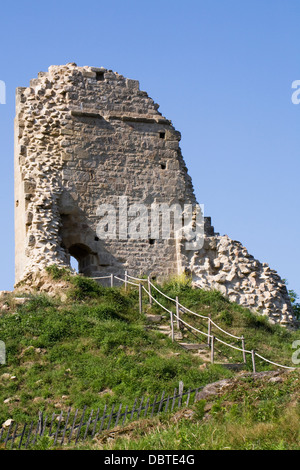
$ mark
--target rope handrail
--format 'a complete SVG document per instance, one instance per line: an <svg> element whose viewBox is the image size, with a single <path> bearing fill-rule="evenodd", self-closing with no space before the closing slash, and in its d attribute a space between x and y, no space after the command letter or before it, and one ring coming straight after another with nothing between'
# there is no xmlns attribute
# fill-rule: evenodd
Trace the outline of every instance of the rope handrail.
<svg viewBox="0 0 300 470"><path fill-rule="evenodd" d="M123 283L127 282L128 284L133 285L138 287L139 285L140 284L134 283L132 282L127 280L127 281L124 279L122 279L114 275L114 278L123 282Z"/></svg>
<svg viewBox="0 0 300 470"><path fill-rule="evenodd" d="M205 319L209 319L209 317L207 316L202 315L198 313L194 312L186 307L179 303L178 302L178 306L182 308L186 311L201 318Z"/></svg>
<svg viewBox="0 0 300 470"><path fill-rule="evenodd" d="M267 359L255 352L255 355L261 359L267 362L276 366L282 367L288 369L295 370L298 368L294 367L291 367L279 364L271 361Z"/></svg>
<svg viewBox="0 0 300 470"><path fill-rule="evenodd" d="M148 280L149 279L137 278L132 276L128 274L127 273L127 277L128 277L135 280L140 281L147 282Z"/></svg>
<svg viewBox="0 0 300 470"><path fill-rule="evenodd" d="M180 318L174 313L172 311L173 316L177 319L182 323L201 334L206 335L204 336L212 338L213 336L213 335L203 332L200 330L192 326Z"/></svg>
<svg viewBox="0 0 300 470"><path fill-rule="evenodd" d="M240 340L242 339L242 337L236 336L230 333L223 329L212 320L210 318L211 323L217 328L225 334L232 337L233 338ZM209 319L209 317L207 316L202 315L191 310L184 306L178 302L178 306L182 308L186 311L190 313L203 319ZM176 303L176 299L174 299L168 296L160 290L150 281L149 280L149 284L158 292L163 296L169 300ZM127 274L127 278L128 277L138 280L144 281L148 281L148 279L142 279L134 278L134 277Z"/></svg>
<svg viewBox="0 0 300 470"><path fill-rule="evenodd" d="M151 292L146 289L143 285L132 282L128 280L128 277L140 281L145 281L164 297L171 301L176 303L180 307L194 315L208 320L212 324L221 331L226 334L236 339L240 340L244 340L243 336L239 337L232 334L224 330L215 323L210 317L201 315L191 310L179 303L177 299L174 299L168 296L161 291L148 279L143 279L135 278L131 276L126 273L125 275L126 279L119 278L118 276L112 274L107 276L95 277L90 279L108 279L112 277L126 284L130 284L138 287L140 286L154 302L171 315L171 320L173 323L173 317L183 324L195 331L213 340L215 340L233 349L252 355L252 357L256 356L262 360L278 367L281 367L287 369L294 370L298 369L295 367L291 367L276 363L267 359L259 354L253 350L251 351L244 348L240 348L231 344L225 342L219 338L209 333L206 333L194 327L186 322L170 310L165 307L158 301L152 296Z"/></svg>
<svg viewBox="0 0 300 470"><path fill-rule="evenodd" d="M204 332L194 327L183 320L174 313L168 310L157 301L147 290L144 286L142 286L143 290L158 304L164 309L170 313L173 317L193 330L210 338L213 338L217 341L233 349L240 351L244 353L252 354L252 351L244 349L245 348L240 348L231 344L227 343L215 336ZM296 368L285 366L268 360L256 353L254 354L263 360L276 366L285 368L295 370ZM243 337L238 337L231 334L221 329L214 321L210 320L217 328L222 331L237 339L243 339ZM153 284L150 282L151 286ZM196 312L191 312L194 313Z"/></svg>
<svg viewBox="0 0 300 470"><path fill-rule="evenodd" d="M176 299L174 299L168 296L161 291L150 281L151 282L149 282L152 287L158 292L166 298L173 302L176 302Z"/></svg>
<svg viewBox="0 0 300 470"><path fill-rule="evenodd" d="M207 316L202 315L191 310L179 303L177 304L186 311L190 313L203 319L209 319L209 317ZM210 319L210 322L215 326L221 331L229 336L230 336L236 339L240 340L243 338L234 335L224 330L220 327L214 322ZM174 299L168 296L161 291L150 281L150 285L155 289L162 295L166 298L176 303L176 299Z"/></svg>
<svg viewBox="0 0 300 470"><path fill-rule="evenodd" d="M248 350L237 347L225 342L217 337L215 336L214 335L214 339L219 342L229 347L237 350L243 352L252 354L252 352Z"/></svg>
<svg viewBox="0 0 300 470"><path fill-rule="evenodd" d="M147 294L148 295L153 299L151 300L154 300L157 304L171 315L172 315L172 311L169 310L161 304L148 292L144 286L142 286L142 288Z"/></svg>
<svg viewBox="0 0 300 470"><path fill-rule="evenodd" d="M91 279L96 280L104 279L108 279L111 278L111 275L107 275L109 276L94 277L89 278Z"/></svg>
<svg viewBox="0 0 300 470"><path fill-rule="evenodd" d="M212 320L210 318L211 323L217 328L224 333L225 333L230 336L236 339L241 340L242 338L243 337L236 336L224 330Z"/></svg>

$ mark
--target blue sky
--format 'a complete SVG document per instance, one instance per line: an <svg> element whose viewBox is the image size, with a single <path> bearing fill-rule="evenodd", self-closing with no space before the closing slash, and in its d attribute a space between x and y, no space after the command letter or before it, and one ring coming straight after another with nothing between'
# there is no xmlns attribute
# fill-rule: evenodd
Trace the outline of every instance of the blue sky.
<svg viewBox="0 0 300 470"><path fill-rule="evenodd" d="M255 257L267 263L289 282L289 287L300 293L298 269L300 263L299 176L299 139L300 107L291 103L292 82L300 79L300 0L184 0L154 0L150 1L120 0L79 2L75 0L48 1L12 1L1 3L0 26L1 51L0 80L5 81L7 89L6 105L0 105L0 208L2 221L0 235L1 251L0 290L12 290L14 281L13 124L16 86L29 86L29 81L50 66L74 61L79 65L103 66L140 81L140 85L160 106L160 110L182 134L181 148L192 178L198 202L204 204L206 215L210 215L216 230L242 242Z"/></svg>

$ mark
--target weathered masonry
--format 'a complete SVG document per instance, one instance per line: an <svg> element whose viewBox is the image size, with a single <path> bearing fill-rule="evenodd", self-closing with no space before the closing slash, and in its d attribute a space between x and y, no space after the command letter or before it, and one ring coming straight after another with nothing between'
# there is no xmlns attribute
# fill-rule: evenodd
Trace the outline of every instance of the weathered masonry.
<svg viewBox="0 0 300 470"><path fill-rule="evenodd" d="M165 276L189 270L196 285L205 288L216 288L232 300L270 317L272 322L291 323L294 319L286 288L279 276L266 265L254 259L240 243L215 234L208 217L205 221L205 240L203 248L196 251L186 249L183 241L173 236L168 239L132 239L124 237L101 239L97 236L98 210L99 204L110 204L117 208L121 197L127 196L128 205L143 204L149 207L153 203L173 205L196 204L192 183L179 148L180 134L158 111L158 105L143 91L139 90L139 83L104 68L79 67L71 63L63 66L53 66L30 82L30 88L17 88L15 130L15 201L16 283L44 270L48 265L69 266L71 255L78 260L80 272L88 276L100 276L108 273L123 274L125 269L132 275L149 274L156 276Z"/></svg>

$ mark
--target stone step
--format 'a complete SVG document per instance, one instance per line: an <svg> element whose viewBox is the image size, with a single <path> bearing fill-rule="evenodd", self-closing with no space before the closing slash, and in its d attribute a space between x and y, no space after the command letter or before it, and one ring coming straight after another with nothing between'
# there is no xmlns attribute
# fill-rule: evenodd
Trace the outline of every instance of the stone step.
<svg viewBox="0 0 300 470"><path fill-rule="evenodd" d="M203 344L189 343L179 343L184 349L191 350L203 350L207 349L207 345Z"/></svg>
<svg viewBox="0 0 300 470"><path fill-rule="evenodd" d="M156 330L160 332L161 333L168 335L171 334L171 330L169 326L164 325L160 325L156 327Z"/></svg>
<svg viewBox="0 0 300 470"><path fill-rule="evenodd" d="M166 335L167 336L171 337L172 333L170 327L163 325L157 327L156 331L158 331L161 333ZM174 331L174 339L177 340L181 340L183 339L183 335L182 332L178 331Z"/></svg>
<svg viewBox="0 0 300 470"><path fill-rule="evenodd" d="M151 322L152 323L160 323L162 320L162 316L160 315L146 314L146 317L147 321Z"/></svg>
<svg viewBox="0 0 300 470"><path fill-rule="evenodd" d="M230 363L214 362L214 364L217 364L222 366L227 369L235 371L239 371L245 369L246 367L247 366L243 363Z"/></svg>

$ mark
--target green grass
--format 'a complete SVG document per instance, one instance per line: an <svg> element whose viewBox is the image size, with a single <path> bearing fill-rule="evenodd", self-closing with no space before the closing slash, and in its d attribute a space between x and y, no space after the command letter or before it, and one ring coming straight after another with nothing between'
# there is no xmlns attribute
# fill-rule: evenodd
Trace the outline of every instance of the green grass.
<svg viewBox="0 0 300 470"><path fill-rule="evenodd" d="M22 424L36 418L39 409L50 415L54 411L87 407L91 409L119 403L132 405L135 397L152 396L163 392L172 393L180 380L184 382L185 389L198 387L225 377L231 377L235 374L216 364L204 366L200 356L186 352L161 333L146 328L146 318L138 313L138 292L133 288L126 292L120 288L103 288L93 281L54 270L54 282L68 276L70 285L66 302L40 294L32 295L26 303L17 307L12 296L8 301L12 309L0 315L0 339L6 343L7 355L7 365L0 365L0 424L10 418ZM276 326L269 325L265 320L230 302L215 291L207 292L190 288L189 280L175 280L165 283L162 288L171 297L178 295L181 303L204 315L211 314L213 320L234 334L245 334L247 349L255 348L258 352L276 362L291 365L292 347L293 340L300 338L299 332L292 332ZM241 361L241 355L218 346L217 354L222 360L228 356L230 361ZM207 332L207 325L187 315L187 320ZM150 313L162 313L154 305L151 309L144 298L144 310ZM155 432L146 445L157 445ZM258 361L257 370L272 368ZM170 308L170 304L157 295L160 302ZM228 337L220 336L226 341L230 342ZM192 424L197 428L199 422ZM164 433L168 433L167 424Z"/></svg>
<svg viewBox="0 0 300 470"><path fill-rule="evenodd" d="M248 378L241 379L232 384L231 390L219 396L200 401L189 408L180 411L175 414L141 422L124 430L120 429L113 437L110 433L105 433L94 442L90 442L80 448L120 450L141 450L145 449L170 450L299 450L300 436L299 371L282 376L282 382L274 384L265 379L261 380Z"/></svg>
<svg viewBox="0 0 300 470"><path fill-rule="evenodd" d="M293 352L292 346L292 342L300 338L300 332L289 330L278 325L272 325L266 317L252 313L247 309L237 304L231 302L218 291L206 291L199 289L192 289L188 279L180 283L176 278L165 283L160 289L171 298L178 296L180 303L190 309L205 316L211 315L212 320L226 331L240 338L243 334L245 338L245 348L250 351L253 349L261 355L274 362L293 367L291 360ZM223 359L227 358L228 362L241 361L241 353L227 347L216 341L216 348ZM187 312L182 318L188 323L207 333L208 329L207 320L200 319ZM228 343L241 347L241 341L231 338L213 326L211 333ZM174 310L174 306L168 300L164 299L153 289L152 294L165 306ZM271 366L257 358L257 362L258 370L273 368ZM154 304L152 311L158 313L160 308ZM250 355L247 355L247 361L250 366L251 360ZM190 340L195 340L194 336L190 334Z"/></svg>

